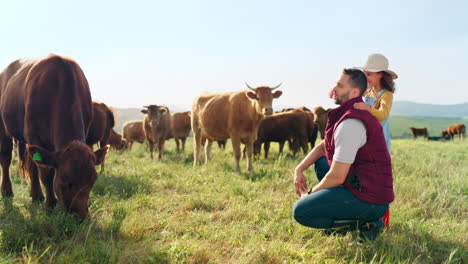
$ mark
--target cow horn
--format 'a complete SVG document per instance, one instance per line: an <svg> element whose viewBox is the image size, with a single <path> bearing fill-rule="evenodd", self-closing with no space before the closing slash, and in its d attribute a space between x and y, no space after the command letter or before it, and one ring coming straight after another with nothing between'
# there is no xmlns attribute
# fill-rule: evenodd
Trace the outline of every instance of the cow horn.
<svg viewBox="0 0 468 264"><path fill-rule="evenodd" d="M245 82L246 86L251 90L255 92L255 89L251 87L246 83L248 82Z"/></svg>
<svg viewBox="0 0 468 264"><path fill-rule="evenodd" d="M282 85L282 83L280 83L280 84L274 87L271 87L271 90L275 90L276 89Z"/></svg>

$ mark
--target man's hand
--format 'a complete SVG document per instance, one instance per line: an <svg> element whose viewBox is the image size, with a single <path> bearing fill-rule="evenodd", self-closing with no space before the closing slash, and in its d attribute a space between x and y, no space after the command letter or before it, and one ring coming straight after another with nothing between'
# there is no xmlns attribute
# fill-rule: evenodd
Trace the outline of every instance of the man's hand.
<svg viewBox="0 0 468 264"><path fill-rule="evenodd" d="M364 110L370 111L371 109L372 108L368 105L362 102L358 103L354 103L354 105L353 105L355 109Z"/></svg>
<svg viewBox="0 0 468 264"><path fill-rule="evenodd" d="M302 170L295 170L294 181L295 189L296 193L300 198L303 192L307 192L308 189L305 177Z"/></svg>

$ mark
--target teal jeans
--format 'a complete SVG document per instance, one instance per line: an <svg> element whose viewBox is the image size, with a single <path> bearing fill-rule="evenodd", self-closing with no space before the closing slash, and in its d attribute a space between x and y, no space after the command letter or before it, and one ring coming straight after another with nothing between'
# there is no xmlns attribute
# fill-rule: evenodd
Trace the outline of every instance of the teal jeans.
<svg viewBox="0 0 468 264"><path fill-rule="evenodd" d="M326 189L304 196L295 203L293 207L293 216L296 221L302 225L319 229L328 229L333 227L335 221L344 220L357 220L360 222L367 222L378 221L382 218L389 206L388 204L384 205L375 204L359 200L346 188L342 186ZM328 171L329 167L326 158L322 156L315 164L315 170L319 181L323 178Z"/></svg>

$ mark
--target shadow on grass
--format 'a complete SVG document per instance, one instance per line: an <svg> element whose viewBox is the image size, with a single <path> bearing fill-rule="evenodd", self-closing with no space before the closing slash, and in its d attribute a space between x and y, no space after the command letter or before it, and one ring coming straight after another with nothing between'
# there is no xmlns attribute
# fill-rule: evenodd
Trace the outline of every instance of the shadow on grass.
<svg viewBox="0 0 468 264"><path fill-rule="evenodd" d="M93 187L92 191L94 195L101 196L109 196L121 199L128 199L132 197L138 193L145 194L149 194L151 191L150 186L143 180L139 178L132 175L126 176L114 176L107 174L100 174L96 183Z"/></svg>
<svg viewBox="0 0 468 264"><path fill-rule="evenodd" d="M10 263L21 259L26 263L113 263L122 262L121 255L126 252L126 247L131 243L138 243L130 237L123 237L120 231L123 222L127 215L126 209L119 207L115 207L112 212L112 217L100 227L93 219L81 221L71 215L65 214L58 205L50 214L46 214L41 203L30 203L24 206L15 205L11 198L3 198L0 213L0 255L11 257L4 260ZM169 254L163 251L156 252L148 247L143 256L129 255L135 258L131 263L141 263L142 257L151 263L170 263Z"/></svg>
<svg viewBox="0 0 468 264"><path fill-rule="evenodd" d="M359 251L362 252L363 261L366 262L376 261L378 264L380 258L386 263L411 263L415 262L420 263L468 263L468 251L466 245L460 242L450 241L437 239L427 232L421 231L415 232L408 228L406 229L400 225L393 225L387 233L382 235L374 242L369 242L359 245L354 245L347 250ZM356 253L350 254L346 254L348 263L355 261ZM342 258L343 252L337 251L337 258ZM373 259L377 256L377 259Z"/></svg>
<svg viewBox="0 0 468 264"><path fill-rule="evenodd" d="M193 164L193 153L191 153L191 150L184 149L186 150L184 152L170 151L166 151L164 154L163 162L164 160L168 161L166 162L175 163L173 162L181 164L189 165Z"/></svg>

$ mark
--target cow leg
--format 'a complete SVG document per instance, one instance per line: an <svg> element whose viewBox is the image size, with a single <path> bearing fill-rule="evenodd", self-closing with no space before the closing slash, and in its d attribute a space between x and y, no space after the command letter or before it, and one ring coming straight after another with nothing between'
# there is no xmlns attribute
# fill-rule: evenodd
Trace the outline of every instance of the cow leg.
<svg viewBox="0 0 468 264"><path fill-rule="evenodd" d="M281 141L280 143L279 141L279 155L277 156L281 156L283 154L284 144L285 146L285 141Z"/></svg>
<svg viewBox="0 0 468 264"><path fill-rule="evenodd" d="M261 150L261 144L263 144L258 141L255 141L254 145L253 148L254 146L254 151L253 156L254 154L254 159L257 160L259 159L259 157Z"/></svg>
<svg viewBox="0 0 468 264"><path fill-rule="evenodd" d="M179 141L180 140L176 137L174 137L174 139L176 143L176 148L177 152L180 152Z"/></svg>
<svg viewBox="0 0 468 264"><path fill-rule="evenodd" d="M208 162L211 156L211 150L213 141L209 139L207 139L205 143L205 147L204 145L205 151L205 164L208 164Z"/></svg>
<svg viewBox="0 0 468 264"><path fill-rule="evenodd" d="M13 197L12 184L10 178L9 171L10 163L11 165L12 155L13 143L11 138L7 137L3 137L0 142L0 161L2 169L2 177L1 188L2 196L5 197Z"/></svg>
<svg viewBox="0 0 468 264"><path fill-rule="evenodd" d="M164 149L165 140L164 139L160 139L158 143L158 160L161 160L162 158L163 153Z"/></svg>
<svg viewBox="0 0 468 264"><path fill-rule="evenodd" d="M57 202L54 191L53 186L54 177L55 173L55 169L39 167L39 173L41 181L43 184L46 190L46 192L45 209L47 213L50 213L52 209L56 206Z"/></svg>
<svg viewBox="0 0 468 264"><path fill-rule="evenodd" d="M109 132L108 135L98 143L98 149L103 148L101 147L105 146L109 144ZM105 161L103 161L101 165L101 169L100 173L103 173L105 168L104 169L105 165L104 166L105 162Z"/></svg>
<svg viewBox="0 0 468 264"><path fill-rule="evenodd" d="M240 142L240 138L238 137L233 137L231 138L233 150L234 151L235 163L235 168L236 172L240 172L240 168L239 164L241 156Z"/></svg>
<svg viewBox="0 0 468 264"><path fill-rule="evenodd" d="M152 161L153 159L153 153L154 143L152 141L148 140L149 149L150 153L150 157Z"/></svg>
<svg viewBox="0 0 468 264"><path fill-rule="evenodd" d="M307 137L303 137L299 140L301 141L300 144L301 144L304 155L306 155L308 151L308 144Z"/></svg>
<svg viewBox="0 0 468 264"><path fill-rule="evenodd" d="M199 160L201 147L201 133L199 132L195 133L194 131L194 147L193 145L194 151L194 160L193 167L195 167L199 164Z"/></svg>
<svg viewBox="0 0 468 264"><path fill-rule="evenodd" d="M182 139L181 137L182 148L182 152L186 151L185 150L185 147L186 139L184 136Z"/></svg>
<svg viewBox="0 0 468 264"><path fill-rule="evenodd" d="M267 142L264 142L264 158L267 159L268 157L269 150L270 146L270 142L269 141L265 141Z"/></svg>
<svg viewBox="0 0 468 264"><path fill-rule="evenodd" d="M253 166L253 140L251 140L245 144L247 151L247 163L249 173L254 171Z"/></svg>
<svg viewBox="0 0 468 264"><path fill-rule="evenodd" d="M106 145L108 143L101 141L97 143L98 145L98 149L102 148L101 147ZM101 167L100 173L103 173L104 171L104 162L102 162ZM94 151L92 146L91 145L91 149Z"/></svg>
<svg viewBox="0 0 468 264"><path fill-rule="evenodd" d="M42 190L40 186L39 175L38 166L33 162L29 156L28 154L26 157L27 166L27 170L30 178L31 187L30 191L30 195L32 199L32 201L42 201L44 200L44 196L42 192Z"/></svg>

